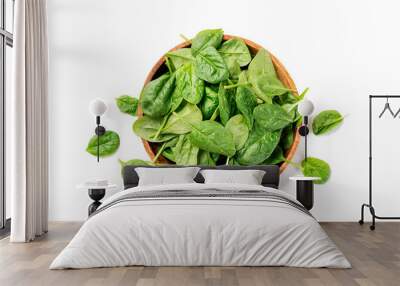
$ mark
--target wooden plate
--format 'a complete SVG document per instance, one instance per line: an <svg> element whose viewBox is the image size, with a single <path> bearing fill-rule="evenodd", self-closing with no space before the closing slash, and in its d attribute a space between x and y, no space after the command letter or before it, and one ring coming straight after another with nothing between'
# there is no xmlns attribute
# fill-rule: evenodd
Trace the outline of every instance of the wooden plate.
<svg viewBox="0 0 400 286"><path fill-rule="evenodd" d="M270 53L275 69L279 78L284 85L288 88L295 91L294 93L297 97L298 94L297 89L291 77L284 66L280 62L275 56ZM158 77L166 71L165 64L165 58L163 55L156 63L150 71L145 81L144 86L153 79ZM232 38L241 38L245 42L249 49L252 55L254 55L263 47L249 40L240 37L229 35L224 35L223 39L224 41L228 40ZM286 151L285 157L289 160L291 160L295 153L300 141L300 136L298 132L298 127L294 131L294 140L292 146ZM155 156L158 143L152 143L142 139L142 141L146 151L152 160ZM190 46L190 42L186 41L174 47L170 51L176 50ZM172 163L160 155L156 163L172 164ZM285 170L289 163L283 162L280 166L280 171L281 173ZM143 113L140 104L137 111L137 117L142 117Z"/></svg>

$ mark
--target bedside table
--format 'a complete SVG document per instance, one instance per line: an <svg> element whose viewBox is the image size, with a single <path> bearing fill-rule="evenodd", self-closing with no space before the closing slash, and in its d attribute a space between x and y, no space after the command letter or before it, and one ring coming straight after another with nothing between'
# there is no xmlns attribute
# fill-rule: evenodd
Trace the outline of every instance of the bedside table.
<svg viewBox="0 0 400 286"><path fill-rule="evenodd" d="M105 197L106 190L111 189L113 189L117 187L115 184L111 184L104 186L89 185L85 184L82 184L77 186L78 189L87 189L89 197L94 201L93 203L89 205L88 210L88 216L89 216L94 212L97 210L97 209L101 204L100 200Z"/></svg>
<svg viewBox="0 0 400 286"><path fill-rule="evenodd" d="M288 179L296 181L296 199L303 204L303 205L307 210L311 210L313 208L314 200L314 185L313 181L315 180L319 180L321 178L317 177L308 177L294 176L296 177L291 177Z"/></svg>

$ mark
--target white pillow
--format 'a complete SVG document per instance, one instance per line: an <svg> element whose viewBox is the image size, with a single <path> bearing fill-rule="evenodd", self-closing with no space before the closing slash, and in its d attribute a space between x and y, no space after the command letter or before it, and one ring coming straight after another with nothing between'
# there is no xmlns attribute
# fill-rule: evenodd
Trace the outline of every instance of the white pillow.
<svg viewBox="0 0 400 286"><path fill-rule="evenodd" d="M200 169L201 168L195 167L171 168L147 168L139 167L135 169L135 170L138 175L139 179L138 185L141 186L157 185L174 184L195 183L193 179L195 178Z"/></svg>
<svg viewBox="0 0 400 286"><path fill-rule="evenodd" d="M263 178L265 174L265 171L259 170L225 170L207 169L200 172L204 178L205 184L214 183L231 183L238 184L257 185L261 185Z"/></svg>

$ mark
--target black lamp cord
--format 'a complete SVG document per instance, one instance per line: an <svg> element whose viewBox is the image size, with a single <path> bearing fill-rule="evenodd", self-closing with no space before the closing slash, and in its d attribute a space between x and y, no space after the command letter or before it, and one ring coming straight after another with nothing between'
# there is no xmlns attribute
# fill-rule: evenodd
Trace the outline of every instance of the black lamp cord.
<svg viewBox="0 0 400 286"><path fill-rule="evenodd" d="M99 162L99 139L100 135L98 131L99 131L100 121L100 116L96 116L97 129L95 130L97 130L96 135L97 133L97 162Z"/></svg>
<svg viewBox="0 0 400 286"><path fill-rule="evenodd" d="M308 127L308 116L306 116L304 117L305 133L305 151L304 149L305 155L305 161L307 161L308 154L307 153L307 143Z"/></svg>

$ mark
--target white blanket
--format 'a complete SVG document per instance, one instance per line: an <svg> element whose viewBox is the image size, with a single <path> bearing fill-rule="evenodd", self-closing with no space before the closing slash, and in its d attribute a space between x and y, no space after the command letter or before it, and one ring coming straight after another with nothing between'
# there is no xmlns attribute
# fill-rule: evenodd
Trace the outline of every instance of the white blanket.
<svg viewBox="0 0 400 286"><path fill-rule="evenodd" d="M110 205L86 221L74 238L52 263L49 269L105 267L134 265L157 266L269 266L319 267L350 268L350 264L313 217L288 204L260 198L210 197L193 197L175 198L156 198L121 201ZM184 184L176 185L137 187L120 192L104 201L102 206L106 206L116 200L133 192L176 190L197 190L201 191L212 190L226 191L239 190L260 190L278 194L294 201L292 197L278 190L255 185L209 184Z"/></svg>

